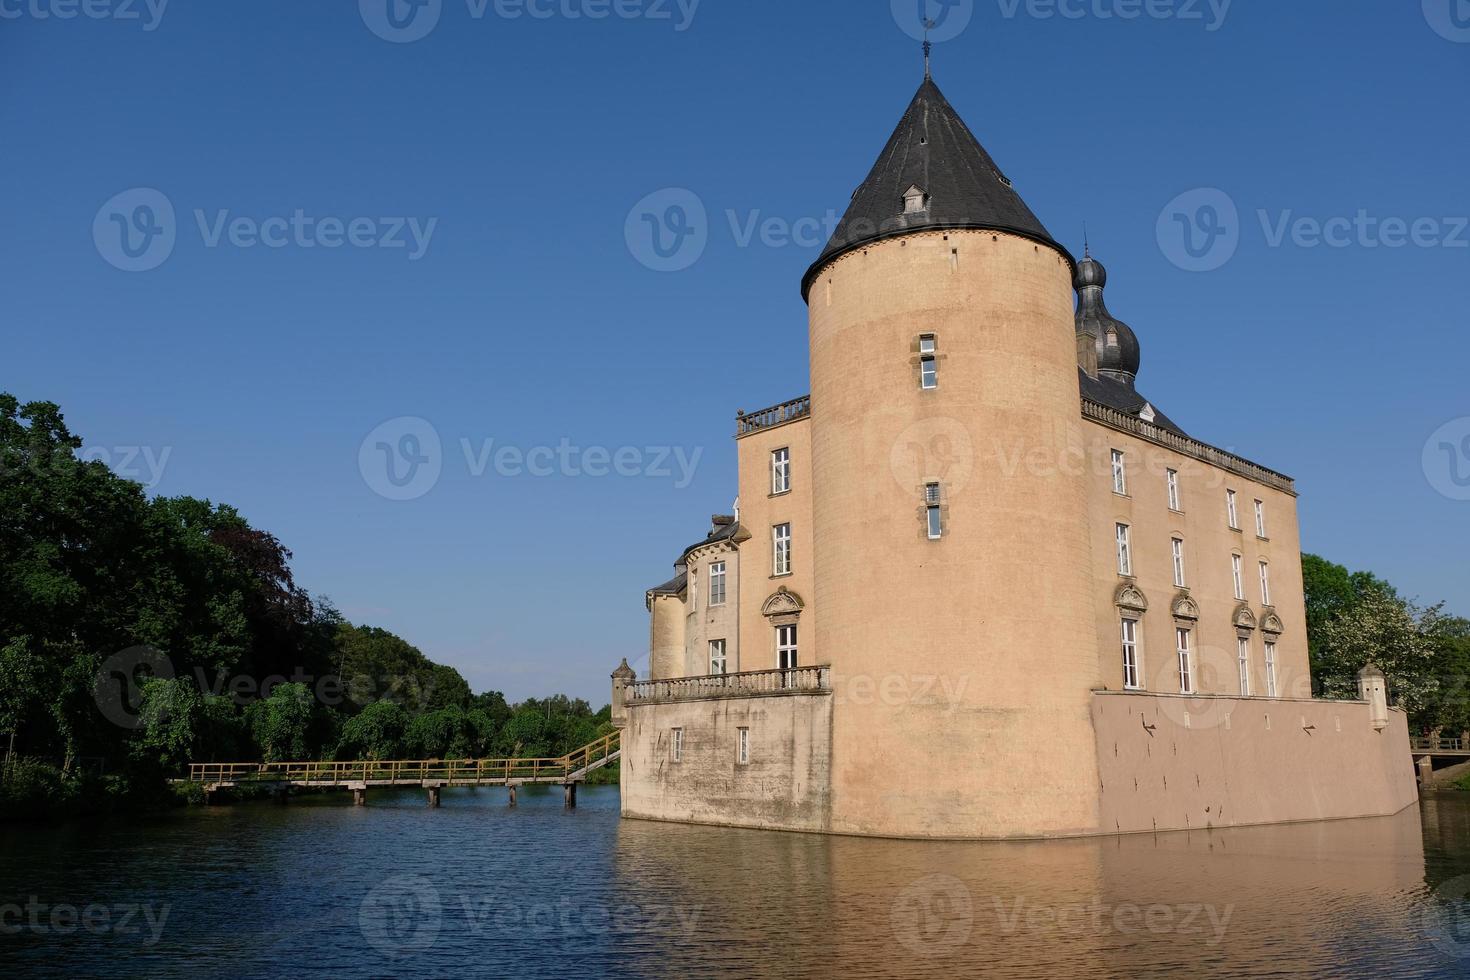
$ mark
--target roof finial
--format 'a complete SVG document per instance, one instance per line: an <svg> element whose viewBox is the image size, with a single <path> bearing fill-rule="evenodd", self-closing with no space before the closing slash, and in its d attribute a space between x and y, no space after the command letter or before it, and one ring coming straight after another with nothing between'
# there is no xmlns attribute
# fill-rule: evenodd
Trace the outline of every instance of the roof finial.
<svg viewBox="0 0 1470 980"><path fill-rule="evenodd" d="M923 19L924 33L923 47L925 66L925 80L931 79L931 63L932 43L929 39L929 33L937 24L936 20L929 18Z"/></svg>
<svg viewBox="0 0 1470 980"><path fill-rule="evenodd" d="M1090 258L1090 246L1088 234L1087 224L1084 220L1084 258Z"/></svg>

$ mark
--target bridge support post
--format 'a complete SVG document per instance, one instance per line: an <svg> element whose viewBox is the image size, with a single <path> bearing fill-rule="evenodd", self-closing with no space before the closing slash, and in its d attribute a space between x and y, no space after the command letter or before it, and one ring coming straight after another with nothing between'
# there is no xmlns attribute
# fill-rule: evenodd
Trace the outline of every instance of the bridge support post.
<svg viewBox="0 0 1470 980"><path fill-rule="evenodd" d="M577 783L566 783L564 789L564 808L573 810L576 806Z"/></svg>
<svg viewBox="0 0 1470 980"><path fill-rule="evenodd" d="M515 808L517 805L517 795L518 785L511 783L513 784L508 784L508 791L509 797L508 804L510 808Z"/></svg>
<svg viewBox="0 0 1470 980"><path fill-rule="evenodd" d="M441 788L438 786L427 786L428 802L429 808L439 808L441 804Z"/></svg>
<svg viewBox="0 0 1470 980"><path fill-rule="evenodd" d="M281 805L289 803L291 790L288 785L282 785L274 792L274 802Z"/></svg>
<svg viewBox="0 0 1470 980"><path fill-rule="evenodd" d="M1433 771L1432 758L1427 755L1418 758L1415 763L1416 767L1416 772L1421 787L1427 788L1431 784L1433 777Z"/></svg>
<svg viewBox="0 0 1470 980"><path fill-rule="evenodd" d="M352 790L354 806L362 807L366 805L366 787L353 787Z"/></svg>

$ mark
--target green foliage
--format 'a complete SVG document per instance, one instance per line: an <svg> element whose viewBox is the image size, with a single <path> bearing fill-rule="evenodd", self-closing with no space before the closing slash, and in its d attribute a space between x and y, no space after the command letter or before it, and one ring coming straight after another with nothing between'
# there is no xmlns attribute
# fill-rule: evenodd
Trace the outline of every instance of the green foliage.
<svg viewBox="0 0 1470 980"><path fill-rule="evenodd" d="M0 395L0 755L15 750L0 789L0 817L101 810L129 801L178 800L165 784L191 761L242 762L322 758L489 757L523 751L557 757L593 739L604 719L564 696L512 707L498 691L475 696L462 676L386 630L347 623L327 601L315 600L293 581L290 550L228 505L192 498L153 498L100 463L77 458L83 440L70 432L57 405ZM165 669L156 674L119 667L113 655L145 646Z"/></svg>

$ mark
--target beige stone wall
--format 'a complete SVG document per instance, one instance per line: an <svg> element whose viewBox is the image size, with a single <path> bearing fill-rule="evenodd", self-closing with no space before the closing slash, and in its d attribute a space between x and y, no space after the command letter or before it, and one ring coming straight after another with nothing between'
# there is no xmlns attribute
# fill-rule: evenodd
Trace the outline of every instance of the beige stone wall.
<svg viewBox="0 0 1470 980"><path fill-rule="evenodd" d="M832 698L829 694L800 694L629 706L629 726L624 730L620 780L623 815L627 817L771 829L829 831ZM750 762L742 766L737 759L738 729L750 729ZM680 762L672 760L672 729L684 730L684 749Z"/></svg>
<svg viewBox="0 0 1470 980"><path fill-rule="evenodd" d="M1093 696L1092 709L1100 767L1102 833L1125 833L1390 815L1418 801L1404 713L1391 710L1389 727L1378 733L1371 728L1367 703L1226 698L1199 698L1146 694L1099 693Z"/></svg>
<svg viewBox="0 0 1470 980"><path fill-rule="evenodd" d="M650 613L650 649L649 678L688 676L684 672L686 664L686 634L687 618L685 602L678 596L653 596Z"/></svg>
<svg viewBox="0 0 1470 980"><path fill-rule="evenodd" d="M1245 602L1259 624L1250 635L1251 695L1265 696L1264 633L1260 626L1273 611L1285 628L1277 639L1277 690L1281 697L1311 697L1296 496L1087 419L1087 490L1091 527L1096 609L1103 683L1115 691L1124 687L1120 629L1121 612L1114 599L1125 580L1117 571L1116 524L1129 524L1133 556L1133 581L1149 601L1149 610L1141 617L1144 687L1151 692L1181 693L1172 604L1182 591L1174 585L1171 538L1185 541L1186 588L1202 614L1194 627L1195 690L1201 693L1239 695L1235 614L1242 602L1235 597L1231 555L1242 556ZM1127 496L1114 493L1111 460L1114 448L1125 453ZM1270 562L1273 608L1262 603L1258 562ZM1179 471L1181 506L1177 512L1169 508L1167 470ZM1257 537L1253 503L1259 498L1265 504L1267 538ZM1237 491L1239 531L1228 526L1227 489Z"/></svg>
<svg viewBox="0 0 1470 980"><path fill-rule="evenodd" d="M815 560L812 521L813 483L811 460L811 421L809 417L745 436L738 441L740 521L752 537L741 546L747 560L742 562L740 630L742 641L740 671L755 671L777 668L774 628L761 612L766 600L782 586L801 597L806 606L798 620L799 663L806 666L825 663L819 650L813 609ZM773 575L772 528L790 522L793 536L792 575L783 577ZM782 447L791 450L791 491L780 495L772 495L771 454Z"/></svg>
<svg viewBox="0 0 1470 980"><path fill-rule="evenodd" d="M997 432L1024 452L1058 460L1083 453L1070 267L1061 254L1025 239L990 232L933 232L886 241L836 260L815 282L810 301L813 415L812 429L817 641L835 670L833 826L841 832L916 837L992 837L1089 833L1097 827L1096 764L1089 691L1101 682L1085 479L1081 473L1057 471L1039 477L988 454ZM939 339L939 389L920 390L917 341L922 332ZM942 483L946 536L930 542L925 531L924 485Z"/></svg>
<svg viewBox="0 0 1470 980"><path fill-rule="evenodd" d="M686 604L685 657L680 673L660 676L701 676L711 673L709 646L711 640L724 639L726 644L727 673L738 672L740 638L739 621L740 597L739 550L728 542L719 542L691 551L686 557L692 582L697 582L697 587L688 591ZM726 600L722 605L711 604L711 566L721 562L726 564Z"/></svg>

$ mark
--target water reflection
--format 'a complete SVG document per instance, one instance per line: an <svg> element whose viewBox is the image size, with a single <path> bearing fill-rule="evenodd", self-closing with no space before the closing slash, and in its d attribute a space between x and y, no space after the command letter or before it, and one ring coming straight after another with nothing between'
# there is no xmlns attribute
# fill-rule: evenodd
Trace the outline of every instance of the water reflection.
<svg viewBox="0 0 1470 980"><path fill-rule="evenodd" d="M1448 901L1470 873L1470 798L1441 796L1394 818L1200 833L1024 844L923 843L781 834L618 820L615 789L587 789L574 813L561 810L559 793L525 791L514 811L496 791L446 793L442 810L428 810L420 793L382 793L361 809L334 797L176 813L156 820L0 829L0 974L22 976L381 976L385 975L739 977L1159 977L1179 975L1310 977L1340 975L1462 977L1470 973L1470 921L1454 917L1470 905ZM54 929L43 913L37 929L3 910L41 903L168 908L159 934Z"/></svg>

